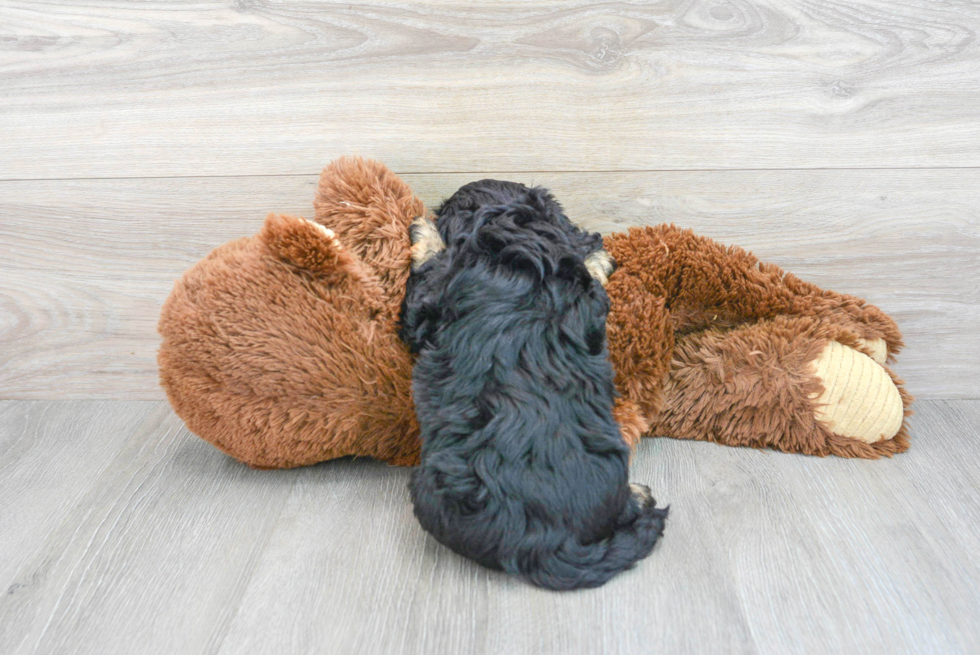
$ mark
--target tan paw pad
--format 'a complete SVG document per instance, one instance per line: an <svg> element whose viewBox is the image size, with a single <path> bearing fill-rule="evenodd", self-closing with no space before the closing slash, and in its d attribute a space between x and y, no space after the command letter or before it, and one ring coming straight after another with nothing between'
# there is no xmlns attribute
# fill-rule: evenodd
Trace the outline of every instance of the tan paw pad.
<svg viewBox="0 0 980 655"><path fill-rule="evenodd" d="M437 254L446 247L434 222L422 215L414 219L410 227L412 264L413 268L417 268Z"/></svg>
<svg viewBox="0 0 980 655"><path fill-rule="evenodd" d="M613 272L615 264L612 257L605 249L601 249L592 253L586 258L585 263L587 269L591 276L595 279L604 287L608 281L608 277Z"/></svg>
<svg viewBox="0 0 980 655"><path fill-rule="evenodd" d="M817 406L815 413L817 420L835 434L870 443L894 437L902 425L904 413L904 407L898 390L888 373L870 357L854 349L835 342L830 342L813 362L813 372L821 381L824 391L813 398Z"/></svg>
<svg viewBox="0 0 980 655"><path fill-rule="evenodd" d="M881 365L885 364L888 354L886 341L880 337L876 339L858 339L861 346L869 352L872 360Z"/></svg>

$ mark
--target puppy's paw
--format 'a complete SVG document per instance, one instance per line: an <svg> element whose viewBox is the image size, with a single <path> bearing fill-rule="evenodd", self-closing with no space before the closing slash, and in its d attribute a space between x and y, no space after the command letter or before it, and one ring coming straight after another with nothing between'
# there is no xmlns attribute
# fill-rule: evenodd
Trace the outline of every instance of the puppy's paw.
<svg viewBox="0 0 980 655"><path fill-rule="evenodd" d="M412 270L416 269L441 251L445 249L445 245L434 222L425 216L419 216L413 220L410 229L410 233L412 261Z"/></svg>
<svg viewBox="0 0 980 655"><path fill-rule="evenodd" d="M636 499L640 507L647 507L655 505L656 502L652 495L650 488L645 485L635 483L631 483L629 485L631 493Z"/></svg>
<svg viewBox="0 0 980 655"><path fill-rule="evenodd" d="M615 267L615 263L611 255L604 249L600 249L590 254L585 260L585 264L589 274L603 286L605 286Z"/></svg>

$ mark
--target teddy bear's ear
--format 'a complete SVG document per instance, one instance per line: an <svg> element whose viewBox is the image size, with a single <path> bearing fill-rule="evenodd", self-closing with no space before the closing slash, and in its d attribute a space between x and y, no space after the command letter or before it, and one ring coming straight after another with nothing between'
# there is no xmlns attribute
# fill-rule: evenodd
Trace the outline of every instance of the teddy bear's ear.
<svg viewBox="0 0 980 655"><path fill-rule="evenodd" d="M350 269L356 266L356 260L343 246L337 238L333 231L305 218L271 213L267 217L259 236L265 243L273 255L291 265L320 274L330 274L342 269Z"/></svg>

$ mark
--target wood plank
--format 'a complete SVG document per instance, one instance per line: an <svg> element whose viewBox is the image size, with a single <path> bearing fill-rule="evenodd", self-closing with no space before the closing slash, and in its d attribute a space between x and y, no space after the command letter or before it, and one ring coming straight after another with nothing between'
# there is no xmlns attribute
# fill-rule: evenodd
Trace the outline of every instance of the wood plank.
<svg viewBox="0 0 980 655"><path fill-rule="evenodd" d="M131 653L136 643L144 653L214 652L222 639L259 556L296 479L290 472L257 472L242 466L188 433L165 402L144 403L135 415L130 402L114 411L129 420L125 425L82 407L69 425L49 414L70 414L80 404L53 403L48 416L35 419L37 461L52 462L51 472L26 485L15 486L12 500L29 513L48 511L48 499L59 485L69 488L92 477L84 458L57 460L67 454L62 443L71 442L74 449L98 448L104 432L114 441L125 440L124 448L99 470L94 482L65 498L46 526L56 526L45 534L32 536L30 548L3 552L4 569L16 570L0 599L0 638L7 653L70 652ZM60 471L64 478L51 480Z"/></svg>
<svg viewBox="0 0 980 655"><path fill-rule="evenodd" d="M961 400L922 403L917 410L915 425L920 427L924 437L915 442L918 457L912 458L896 458L894 465L904 473L903 485L911 492L902 500L918 498L927 500L914 508L921 517L918 522L931 528L945 540L955 542L967 553L980 553L980 475L976 463L980 457L980 403ZM950 561L956 575L969 580L968 573L972 572L975 590L980 588L980 577L965 562ZM873 469L878 476L885 477L890 473L887 469ZM980 635L975 635L977 644L976 650L980 650ZM980 621L974 620L973 627L980 625ZM980 608L980 603L974 603L973 608ZM977 563L975 556L968 563Z"/></svg>
<svg viewBox="0 0 980 655"><path fill-rule="evenodd" d="M652 439L642 445L632 478L650 483L664 501L683 508L671 518L668 535L650 558L600 589L560 594L533 588L503 574L488 571L442 547L424 533L414 519L407 491L408 472L365 461L331 462L301 472L302 478L278 525L220 652L308 652L326 647L335 652L382 653L624 653L648 651L652 643L665 652L755 652L729 573L723 545L716 539L706 514L697 510L702 491L689 444Z"/></svg>
<svg viewBox="0 0 980 655"><path fill-rule="evenodd" d="M4 90L0 105L0 179L316 173L328 152L354 152L382 158L398 169L418 172L500 170L642 170L655 169L980 166L980 5L950 0L932 2L860 0L843 4L765 0L718 4L671 1L651 4L609 3L599 1L496 3L432 2L409 5L381 0L357 3L318 1L196 3L90 0L65 4L35 0L8 0L0 10L0 73Z"/></svg>
<svg viewBox="0 0 980 655"><path fill-rule="evenodd" d="M21 596L43 581L46 571L42 569L32 572L30 576L18 578L18 566L27 560L34 558L45 537L71 518L86 495L110 466L127 441L157 403L96 401L92 402L0 401L0 555L0 593ZM9 643L4 632L12 626L7 622L0 622L0 643Z"/></svg>
<svg viewBox="0 0 980 655"><path fill-rule="evenodd" d="M742 246L822 286L864 297L892 314L904 329L909 345L896 368L917 398L980 398L980 350L973 346L980 308L980 170L884 171L714 171L626 173L499 173L492 176L548 186L565 205L571 218L601 232L671 221L727 243ZM158 399L155 327L160 306L180 274L219 243L257 231L268 209L310 215L315 177L270 176L255 178L213 178L0 182L0 369L0 398L99 398ZM406 175L405 179L433 206L461 185L491 173Z"/></svg>
<svg viewBox="0 0 980 655"><path fill-rule="evenodd" d="M157 381L156 350L160 341L155 331L160 308L180 274L219 243L256 232L268 210L310 214L315 178L278 178L223 180L131 180L9 183L0 202L0 336L0 397L163 399ZM51 184L49 198L43 198L45 184Z"/></svg>
<svg viewBox="0 0 980 655"><path fill-rule="evenodd" d="M868 651L970 653L980 648L980 568L973 557L980 542L980 476L972 464L979 454L980 401L922 401L913 424L918 437L911 450L888 461L821 459L665 439L645 440L633 459L631 479L650 484L660 501L673 507L666 535L651 557L596 591L548 593L478 567L441 547L422 532L412 514L406 487L408 471L365 460L340 460L296 471L249 471L187 433L163 402L0 402L0 605L0 641L10 653L131 653L135 643L145 653L333 652L438 653L542 652L583 653L694 652L798 653Z"/></svg>
<svg viewBox="0 0 980 655"><path fill-rule="evenodd" d="M407 473L367 462L333 462L307 472L285 511L220 652L307 652L324 644L343 652L429 653L472 652L649 652L652 643L665 652L975 652L980 642L980 582L969 545L956 537L959 532L979 533L962 509L975 506L975 489L942 496L955 519L924 515L934 498L911 487L903 470L915 470L923 489L929 489L950 463L951 451L922 448L885 461L826 460L671 440L645 440L633 461L632 479L650 483L661 500L673 506L667 534L651 557L601 589L567 594L548 593L484 570L438 546L415 525L405 488ZM980 428L980 404L972 400L954 404L972 409L965 420L949 413L944 403L926 401L914 427L924 440L956 438L948 426ZM953 467L977 482L968 464ZM975 443L958 460L972 462ZM274 594L279 602L271 609L267 599Z"/></svg>
<svg viewBox="0 0 980 655"><path fill-rule="evenodd" d="M769 452L747 452L715 458L699 458L699 477L713 490L708 507L727 551L745 613L761 652L782 653L825 652L920 652L973 653L980 647L980 571L973 556L980 531L964 514L976 514L978 477L972 464L979 454L976 439L965 445L951 429L950 411L945 401L925 401L912 421L913 449L888 461L820 459ZM936 512L937 499L933 486L955 487L960 493L942 495L956 521ZM953 404L971 408L970 424L974 433L980 425L977 401L958 401ZM933 446L953 438L961 445L958 452ZM943 483L949 476L958 482Z"/></svg>

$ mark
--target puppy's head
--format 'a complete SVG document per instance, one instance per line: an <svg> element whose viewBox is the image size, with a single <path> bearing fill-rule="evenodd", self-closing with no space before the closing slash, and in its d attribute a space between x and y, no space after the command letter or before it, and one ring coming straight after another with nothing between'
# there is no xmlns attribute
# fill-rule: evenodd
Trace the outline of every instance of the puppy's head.
<svg viewBox="0 0 980 655"><path fill-rule="evenodd" d="M582 231L568 219L561 206L547 190L539 187L531 188L519 183L487 179L464 185L438 209L438 229L447 245L460 247L465 244L478 251L499 256L502 264L512 263L520 267L530 264L542 274L576 275L593 271L581 263L603 248L601 235ZM592 275L604 283L606 279Z"/></svg>
<svg viewBox="0 0 980 655"><path fill-rule="evenodd" d="M449 199L445 200L437 211L439 228L444 239L448 240L460 235L471 233L489 208L500 207L528 200L531 189L520 183L488 179L484 179L464 185L455 192ZM558 204L549 196L549 200L556 205Z"/></svg>

